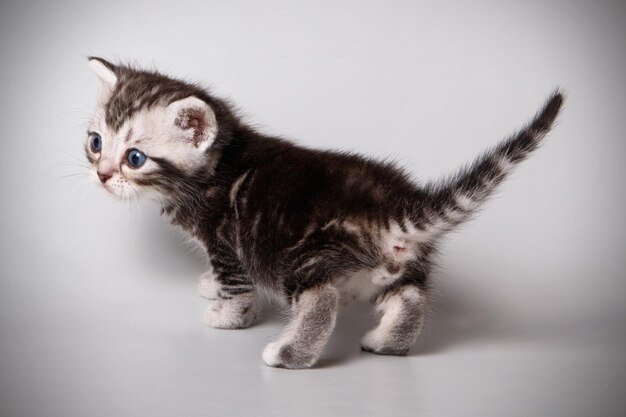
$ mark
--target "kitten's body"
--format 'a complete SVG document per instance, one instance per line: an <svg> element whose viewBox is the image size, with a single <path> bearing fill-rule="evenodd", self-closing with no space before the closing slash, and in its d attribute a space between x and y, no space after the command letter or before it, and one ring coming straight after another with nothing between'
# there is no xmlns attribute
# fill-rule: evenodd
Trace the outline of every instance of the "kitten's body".
<svg viewBox="0 0 626 417"><path fill-rule="evenodd" d="M562 94L556 93L532 123L454 177L438 185L418 186L396 167L351 154L306 149L283 140L262 135L240 121L225 103L196 87L152 73L137 71L95 58L90 61L106 85L100 100L100 111L90 130L102 136L103 146L100 152L86 151L105 186L120 197L147 191L156 196L170 220L203 243L210 257L211 269L201 277L199 291L211 303L204 316L208 325L221 328L240 328L250 326L258 316L258 290L270 290L290 306L294 316L281 337L265 349L263 356L267 365L291 368L310 367L316 362L334 326L338 303L359 297L371 300L382 317L378 326L363 337L362 349L381 354L405 354L420 332L428 303L428 277L439 240L448 231L467 220L491 194L517 162L523 160L549 130L562 104ZM124 149L145 147L148 163L132 171L124 168ZM100 164L109 167L106 173L99 172Z"/></svg>

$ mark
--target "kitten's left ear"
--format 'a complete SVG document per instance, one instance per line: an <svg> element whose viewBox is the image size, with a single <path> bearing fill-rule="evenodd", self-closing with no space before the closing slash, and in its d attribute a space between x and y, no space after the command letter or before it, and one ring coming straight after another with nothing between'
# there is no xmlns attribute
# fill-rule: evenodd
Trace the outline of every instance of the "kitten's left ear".
<svg viewBox="0 0 626 417"><path fill-rule="evenodd" d="M96 57L88 57L89 65L104 85L111 88L116 84L117 80L117 67L109 62L102 58Z"/></svg>
<svg viewBox="0 0 626 417"><path fill-rule="evenodd" d="M202 151L206 150L213 142L218 132L217 120L215 114L209 105L204 101L194 96L190 96L181 100L175 101L168 105L167 110L170 122L173 127L181 138L188 142L196 148Z"/></svg>

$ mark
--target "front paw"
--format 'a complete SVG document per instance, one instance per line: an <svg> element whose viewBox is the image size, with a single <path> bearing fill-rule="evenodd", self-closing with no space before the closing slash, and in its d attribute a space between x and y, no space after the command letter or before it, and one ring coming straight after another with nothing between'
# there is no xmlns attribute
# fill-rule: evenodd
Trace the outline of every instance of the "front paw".
<svg viewBox="0 0 626 417"><path fill-rule="evenodd" d="M263 352L263 359L266 365L271 367L293 369L304 369L312 367L318 359L317 355L315 355L309 352L304 352L295 348L293 344L278 342L272 342L267 345Z"/></svg>
<svg viewBox="0 0 626 417"><path fill-rule="evenodd" d="M394 341L387 340L383 337L375 330L367 332L361 341L361 350L371 353L383 355L405 356L409 350L409 346L400 346L392 342Z"/></svg>
<svg viewBox="0 0 626 417"><path fill-rule="evenodd" d="M229 300L218 300L212 301L205 311L204 318L204 322L211 327L223 329L238 329L250 327L257 319L259 314L259 310L254 300L243 300L231 299Z"/></svg>

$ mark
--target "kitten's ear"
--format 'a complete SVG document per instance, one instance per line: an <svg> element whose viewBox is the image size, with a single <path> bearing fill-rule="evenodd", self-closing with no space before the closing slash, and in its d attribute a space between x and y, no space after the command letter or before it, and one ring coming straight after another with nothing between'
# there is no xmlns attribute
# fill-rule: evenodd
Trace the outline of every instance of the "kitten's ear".
<svg viewBox="0 0 626 417"><path fill-rule="evenodd" d="M88 57L89 65L96 74L103 84L108 87L112 87L116 84L117 80L117 67L109 62L101 58L97 57Z"/></svg>
<svg viewBox="0 0 626 417"><path fill-rule="evenodd" d="M206 150L213 142L217 135L218 129L217 122L215 114L209 105L204 101L194 96L192 96L173 102L167 106L167 110L168 118L171 125L184 140L187 141L196 148L202 151Z"/></svg>

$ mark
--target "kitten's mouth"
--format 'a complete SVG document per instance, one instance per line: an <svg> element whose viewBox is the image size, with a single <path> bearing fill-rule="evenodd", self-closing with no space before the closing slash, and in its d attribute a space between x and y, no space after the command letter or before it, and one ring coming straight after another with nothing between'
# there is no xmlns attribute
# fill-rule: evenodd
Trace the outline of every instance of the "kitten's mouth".
<svg viewBox="0 0 626 417"><path fill-rule="evenodd" d="M123 193L118 188L114 187L112 187L108 182L106 183L101 183L101 186L104 188L107 193L111 195L117 199L123 199Z"/></svg>
<svg viewBox="0 0 626 417"><path fill-rule="evenodd" d="M116 193L106 184L102 184L102 186L108 193L113 194L115 195Z"/></svg>
<svg viewBox="0 0 626 417"><path fill-rule="evenodd" d="M117 198L121 198L120 197L111 187L106 184L102 184L102 186L108 194L112 195Z"/></svg>

